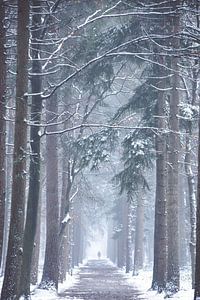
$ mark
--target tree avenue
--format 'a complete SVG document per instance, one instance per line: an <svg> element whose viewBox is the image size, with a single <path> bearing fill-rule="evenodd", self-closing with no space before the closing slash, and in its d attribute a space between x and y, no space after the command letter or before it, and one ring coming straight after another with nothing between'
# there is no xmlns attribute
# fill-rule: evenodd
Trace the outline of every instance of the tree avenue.
<svg viewBox="0 0 200 300"><path fill-rule="evenodd" d="M73 277L74 268L92 255L99 267L105 265L104 257L108 259L135 279L149 269L152 275L150 289L165 298L175 297L183 284L181 275L186 273L191 277L190 284L194 291L194 300L200 299L200 210L199 97L199 32L200 28L199 13L200 0L165 0L120 1L112 0L93 1L33 0L29 1L21 0L8 1L0 0L0 255L2 283L1 300L35 299L30 289L33 282L36 294L46 291L59 297L59 285Z"/></svg>

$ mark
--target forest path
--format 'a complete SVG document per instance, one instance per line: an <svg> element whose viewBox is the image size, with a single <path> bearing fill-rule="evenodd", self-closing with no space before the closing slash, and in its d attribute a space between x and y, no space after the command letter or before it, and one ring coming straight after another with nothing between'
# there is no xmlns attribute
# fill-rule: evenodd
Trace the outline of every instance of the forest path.
<svg viewBox="0 0 200 300"><path fill-rule="evenodd" d="M89 260L86 265L80 268L80 272L78 274L79 279L75 285L67 290L63 293L58 296L65 300L69 299L84 300L136 300L138 299L143 300L142 296L138 297L141 293L128 283L122 272L118 268L114 266L107 260L100 259L102 260Z"/></svg>

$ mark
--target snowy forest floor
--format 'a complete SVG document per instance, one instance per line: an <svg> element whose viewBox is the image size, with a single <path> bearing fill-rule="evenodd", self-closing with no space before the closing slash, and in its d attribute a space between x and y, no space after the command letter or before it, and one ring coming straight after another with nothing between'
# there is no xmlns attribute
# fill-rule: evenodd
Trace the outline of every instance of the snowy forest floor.
<svg viewBox="0 0 200 300"><path fill-rule="evenodd" d="M57 296L51 292L36 290L34 295L32 297L33 300L46 300L44 299L53 300L68 300L72 299L81 300L134 300L164 300L165 294L157 294L157 292L148 290L151 287L152 271L141 271L138 276L132 276L132 273L125 274L124 270L120 270L109 261L105 259L97 260L93 259L88 261L78 269L75 269L73 276L68 276L66 283L65 283L59 287L59 296ZM193 300L193 290L189 287L191 286L190 279L190 272L184 269L181 273L181 291L172 297L173 300Z"/></svg>
<svg viewBox="0 0 200 300"><path fill-rule="evenodd" d="M34 289L31 299L34 300L68 300L72 299L81 300L135 300L163 300L166 294L158 294L154 291L150 291L152 271L141 271L138 276L131 276L131 274L125 274L124 270L120 270L109 261L105 259L97 260L93 259L88 261L83 265L75 269L73 276L68 275L66 282L59 285L59 296L53 291ZM181 288L180 292L173 296L172 300L193 300L193 292L190 287L190 275L188 270L181 271ZM2 276L0 281L2 284Z"/></svg>

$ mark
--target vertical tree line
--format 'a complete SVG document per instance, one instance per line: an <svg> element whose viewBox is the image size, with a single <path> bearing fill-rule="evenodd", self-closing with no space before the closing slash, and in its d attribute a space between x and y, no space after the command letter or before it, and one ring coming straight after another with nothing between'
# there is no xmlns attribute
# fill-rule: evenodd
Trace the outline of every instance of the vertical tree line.
<svg viewBox="0 0 200 300"><path fill-rule="evenodd" d="M145 259L153 264L152 289L172 295L180 289L180 246L181 234L179 217L185 215L186 220L180 220L185 224L187 240L182 241L188 250L186 259L191 261L192 284L195 289L195 300L200 297L199 252L200 243L199 198L199 157L197 149L200 140L194 139L198 129L199 105L199 1L142 1L135 3L128 1L58 1L44 2L39 0L23 1L14 1L14 5L0 0L0 248L1 270L4 275L1 299L30 299L30 287L32 270L38 276L38 261L33 261L34 254L38 253L43 264L42 282L37 282L39 288L58 290L59 282L65 281L67 272L73 274L73 267L81 262L91 242L96 227L105 234L107 225L108 241L108 257L115 263L136 275L143 269ZM9 137L10 124L14 124L14 137ZM13 148L13 162L5 151ZM11 211L9 212L9 193L11 193ZM10 106L10 97L15 99L14 106ZM9 174L12 161L12 185ZM6 233L7 224L10 224L9 234ZM2 256L3 247L8 251ZM185 202L189 204L189 215ZM198 171L198 181L194 176ZM14 112L14 120L10 111ZM185 178L181 173L184 169Z"/></svg>

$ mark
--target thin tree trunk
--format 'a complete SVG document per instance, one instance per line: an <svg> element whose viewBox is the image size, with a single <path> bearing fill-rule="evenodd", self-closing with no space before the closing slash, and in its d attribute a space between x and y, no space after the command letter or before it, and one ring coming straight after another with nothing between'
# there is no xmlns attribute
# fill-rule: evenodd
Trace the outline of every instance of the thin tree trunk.
<svg viewBox="0 0 200 300"><path fill-rule="evenodd" d="M190 138L187 134L186 139L186 144L185 165L185 170L187 178L188 184L189 201L190 209L190 224L191 228L190 233L190 254L191 258L192 276L192 286L194 289L195 273L195 255L196 235L196 192L194 176L191 165L192 162L191 157L191 149Z"/></svg>
<svg viewBox="0 0 200 300"><path fill-rule="evenodd" d="M126 226L126 273L129 273L131 269L132 265L132 238L131 234L132 230L132 206L130 197L128 195L127 204L127 208L126 215L127 219Z"/></svg>
<svg viewBox="0 0 200 300"><path fill-rule="evenodd" d="M117 264L119 268L121 268L125 266L125 245L126 234L125 229L125 225L127 220L126 209L125 207L127 204L124 198L120 198L122 199L119 199L118 210L120 215L120 219L119 221L122 228L121 229L120 235L117 241Z"/></svg>
<svg viewBox="0 0 200 300"><path fill-rule="evenodd" d="M144 200L142 195L141 194L143 193L141 193L138 198L137 208L136 215L136 221L135 238L135 242L134 261L134 266L133 275L137 275L138 271L143 268L144 250Z"/></svg>
<svg viewBox="0 0 200 300"><path fill-rule="evenodd" d="M167 215L168 249L167 281L167 289L170 293L174 293L179 290L180 282L179 259L179 193L178 195L179 187L179 163L178 165L179 157L179 135L177 134L179 130L179 122L178 118L179 112L179 94L178 90L179 86L178 61L178 56L171 56L171 68L174 70L173 75L171 82L172 89L170 97L170 108L169 127L170 131L169 135L168 154L168 180L167 203ZM179 41L175 34L179 32L179 15L172 12L173 16L170 17L172 32L175 35L172 39L172 45L174 49L178 49L179 45ZM175 12L179 2L180 1L176 1L170 4Z"/></svg>
<svg viewBox="0 0 200 300"><path fill-rule="evenodd" d="M47 208L46 217L46 242L45 259L42 278L40 285L40 287L45 289L54 288L57 290L58 286L59 268L59 238L58 234L59 226L59 214L58 191L58 164L57 141L57 135L47 135L46 139L47 161L46 171L47 175L46 190L46 204ZM56 94L54 94L51 99L47 100L47 122L51 122L55 117L58 111L57 100ZM52 132L56 130L56 125L51 127Z"/></svg>
<svg viewBox="0 0 200 300"><path fill-rule="evenodd" d="M26 168L27 127L26 123L27 115L27 103L28 81L28 60L29 38L29 1L18 0L17 33L17 64L16 87L16 104L15 127L14 146L12 190L11 217L11 221L9 233L8 249L7 254L5 273L1 295L1 299L18 299L20 278L21 274L22 254L23 239L24 219L25 202Z"/></svg>
<svg viewBox="0 0 200 300"><path fill-rule="evenodd" d="M8 239L10 223L11 200L12 184L12 178L13 158L13 148L9 146L12 145L14 138L14 126L13 122L9 122L7 125L6 132L6 145L7 143L6 150L7 155L6 158L6 195L5 208L4 229L3 254L2 252L2 263L1 270L2 274L4 273L6 260L7 249L8 243ZM8 111L9 119L14 119L15 113L11 110ZM14 106L14 102L12 98L11 97L9 104L11 107Z"/></svg>
<svg viewBox="0 0 200 300"><path fill-rule="evenodd" d="M60 257L60 261L59 266L60 266L59 275L60 282L62 282L66 279L67 263L67 259L66 254L67 256L68 237L68 227L67 225L64 229L63 235L61 241L59 259ZM63 161L62 169L63 167L62 174L62 183L61 202L60 217L61 223L65 216L65 202L66 192L67 172L67 167L66 158L64 154L64 149L63 151L63 156L62 163ZM62 226L62 223L59 225Z"/></svg>
<svg viewBox="0 0 200 300"><path fill-rule="evenodd" d="M40 247L40 234L41 216L41 199L39 199L38 213L37 220L37 225L35 237L34 242L34 247L32 256L31 267L30 283L34 285L36 285L38 281L38 269L39 265Z"/></svg>
<svg viewBox="0 0 200 300"><path fill-rule="evenodd" d="M196 254L197 252L196 259L195 278L195 283L194 300L199 300L200 298L200 254L199 256L200 250L200 118L199 121L199 128L198 147L198 174L197 193L197 202L196 227Z"/></svg>
<svg viewBox="0 0 200 300"><path fill-rule="evenodd" d="M186 203L186 197L187 192L186 181L183 168L185 166L180 166L179 185L179 199L180 203L179 216L179 225L180 251L180 267L185 267L188 265L189 255L189 251L188 247L189 243L188 239L188 235L186 231L187 229L187 223L186 218L187 220L187 215L186 210L187 212L187 205L190 203Z"/></svg>
<svg viewBox="0 0 200 300"><path fill-rule="evenodd" d="M193 173L192 166L192 131L192 123L189 119L187 123L186 134L186 139L185 162L185 172L187 177L188 187L189 202L190 210L190 227L191 225L190 234L190 252L192 272L192 286L194 289L195 281L195 262L196 248L195 250L196 242L196 190L195 177ZM198 62L196 62L192 71L192 89L191 104L194 105L198 104ZM188 102L190 103L190 99L188 94L187 93L188 98Z"/></svg>
<svg viewBox="0 0 200 300"><path fill-rule="evenodd" d="M5 104L6 82L6 51L5 47L6 37L6 32L4 24L5 18L5 8L4 1L0 0L0 267L1 265L3 247L4 225L5 203L5 194L6 192L5 187L6 183L5 176L5 166L6 146L5 142L6 140L6 134L5 111L6 113Z"/></svg>

